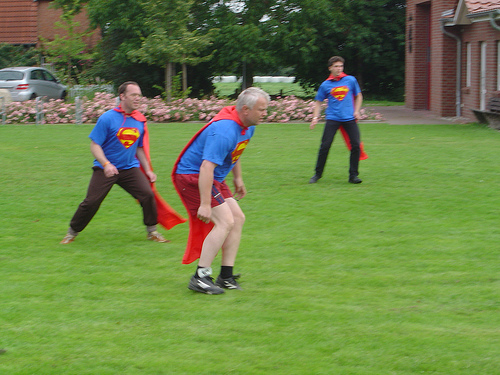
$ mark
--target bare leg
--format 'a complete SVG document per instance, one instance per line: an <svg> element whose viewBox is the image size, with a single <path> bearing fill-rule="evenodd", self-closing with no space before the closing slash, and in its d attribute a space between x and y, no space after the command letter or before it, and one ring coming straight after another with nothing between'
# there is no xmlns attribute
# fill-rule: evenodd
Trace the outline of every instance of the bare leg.
<svg viewBox="0 0 500 375"><path fill-rule="evenodd" d="M207 236L204 241L198 266L206 268L210 267L218 252L222 247L234 225L234 221L232 212L227 202L226 202L218 206L212 208L212 212L211 219L214 224L213 228Z"/></svg>
<svg viewBox="0 0 500 375"><path fill-rule="evenodd" d="M227 266L234 266L235 261L241 238L242 230L245 220L245 216L237 202L234 198L228 198L225 203L212 208L212 220L214 224L214 228L207 236L203 244L202 251L198 265L201 267L210 267L218 252L222 247L222 265Z"/></svg>
<svg viewBox="0 0 500 375"><path fill-rule="evenodd" d="M233 198L228 198L226 201L230 208L233 215L234 224L233 227L222 246L222 259L221 266L234 266L236 257L239 247L242 233L242 229L245 221L245 216L236 200Z"/></svg>

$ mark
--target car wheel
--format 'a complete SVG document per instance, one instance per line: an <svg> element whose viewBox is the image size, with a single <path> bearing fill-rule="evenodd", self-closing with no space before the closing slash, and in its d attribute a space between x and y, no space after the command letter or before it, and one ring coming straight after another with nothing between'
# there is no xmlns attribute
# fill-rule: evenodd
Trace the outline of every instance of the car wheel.
<svg viewBox="0 0 500 375"><path fill-rule="evenodd" d="M37 96L36 93L34 93L30 96L30 100L32 100L36 99Z"/></svg>
<svg viewBox="0 0 500 375"><path fill-rule="evenodd" d="M64 101L66 99L67 93L66 91L63 91L61 95L60 99Z"/></svg>

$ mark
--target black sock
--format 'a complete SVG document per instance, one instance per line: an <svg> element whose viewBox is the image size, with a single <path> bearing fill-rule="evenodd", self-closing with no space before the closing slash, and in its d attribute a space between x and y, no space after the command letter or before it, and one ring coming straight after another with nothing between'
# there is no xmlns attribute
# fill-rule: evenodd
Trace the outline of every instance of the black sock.
<svg viewBox="0 0 500 375"><path fill-rule="evenodd" d="M233 276L233 266L221 266L221 272L220 274L221 278L225 279L229 278Z"/></svg>

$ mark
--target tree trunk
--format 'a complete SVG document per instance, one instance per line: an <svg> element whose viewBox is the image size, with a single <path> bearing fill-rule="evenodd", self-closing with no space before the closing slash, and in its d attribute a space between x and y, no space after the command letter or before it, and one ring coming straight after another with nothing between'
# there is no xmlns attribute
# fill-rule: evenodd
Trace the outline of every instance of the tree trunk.
<svg viewBox="0 0 500 375"><path fill-rule="evenodd" d="M363 62L361 59L357 57L356 60L357 73L356 78L361 89L362 90L363 90L364 84L364 78L362 73L363 71Z"/></svg>
<svg viewBox="0 0 500 375"><path fill-rule="evenodd" d="M253 63L249 63L243 62L242 84L241 86L242 90L244 90L249 87L253 86L253 78L254 68Z"/></svg>
<svg viewBox="0 0 500 375"><path fill-rule="evenodd" d="M184 62L182 65L182 89L183 93L186 93L188 88L187 83L187 66Z"/></svg>
<svg viewBox="0 0 500 375"><path fill-rule="evenodd" d="M166 99L167 103L170 103L172 99L172 64L171 62L167 62L165 66L165 87Z"/></svg>

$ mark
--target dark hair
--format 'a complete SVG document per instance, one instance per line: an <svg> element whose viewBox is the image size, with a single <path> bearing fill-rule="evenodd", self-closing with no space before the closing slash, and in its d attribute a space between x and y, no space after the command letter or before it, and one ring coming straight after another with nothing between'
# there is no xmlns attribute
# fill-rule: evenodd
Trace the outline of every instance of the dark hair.
<svg viewBox="0 0 500 375"><path fill-rule="evenodd" d="M130 85L134 85L139 86L138 83L137 83L133 81L127 81L120 85L118 89L118 94L119 96L124 93L126 92L128 86Z"/></svg>
<svg viewBox="0 0 500 375"><path fill-rule="evenodd" d="M335 63L341 61L339 62L345 63L345 59L339 56L332 56L328 61L328 67L329 67Z"/></svg>

